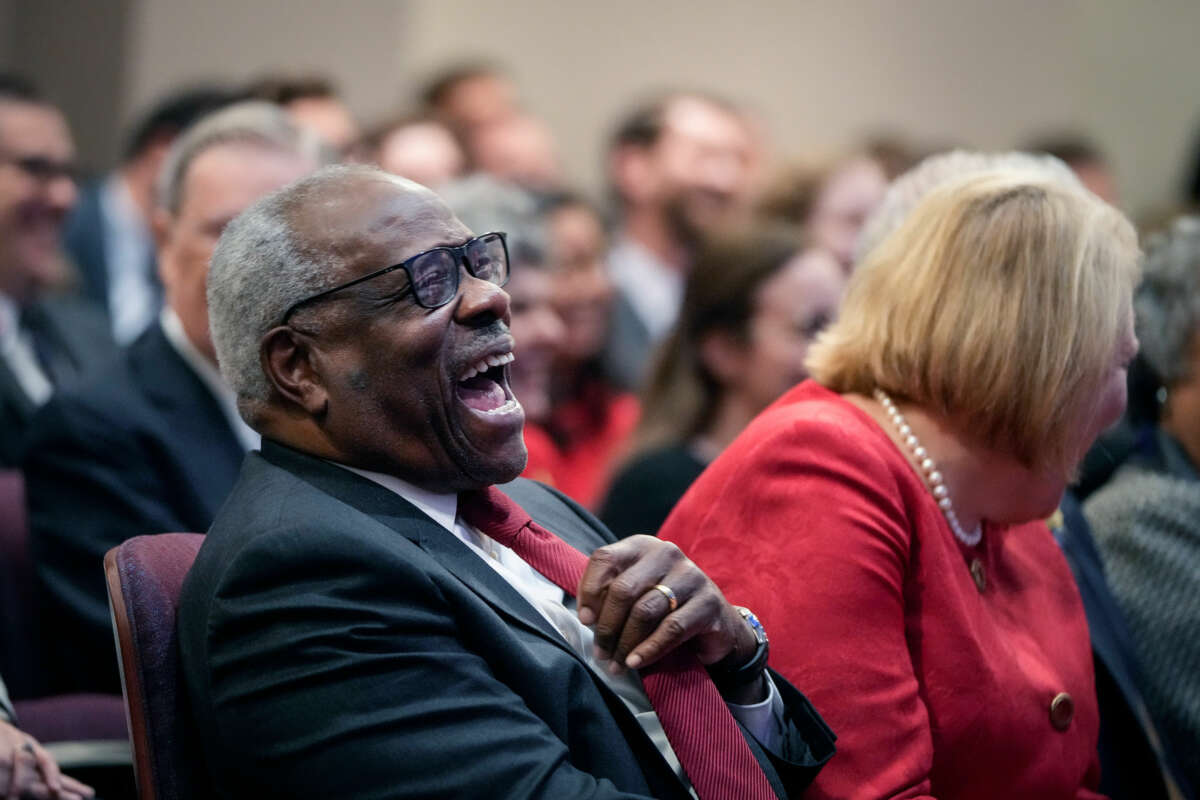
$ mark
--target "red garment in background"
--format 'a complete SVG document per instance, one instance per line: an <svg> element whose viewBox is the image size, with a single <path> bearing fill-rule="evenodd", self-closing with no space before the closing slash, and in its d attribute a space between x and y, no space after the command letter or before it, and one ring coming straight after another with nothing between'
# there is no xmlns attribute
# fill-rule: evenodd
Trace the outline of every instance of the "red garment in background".
<svg viewBox="0 0 1200 800"><path fill-rule="evenodd" d="M561 457L557 446L546 431L535 423L527 421L524 427L524 438L528 453L527 464L521 476L559 488L555 478L561 470Z"/></svg>
<svg viewBox="0 0 1200 800"><path fill-rule="evenodd" d="M771 640L770 664L807 694L838 736L837 752L805 796L819 798L927 798L974 800L1029 798L1092 798L1098 782L1098 716L1090 645L1083 607L1068 566L1044 523L985 527L982 544L972 549L957 542L925 486L883 430L867 414L810 380L793 389L751 424L693 485L667 521L660 535L679 544L718 584L731 602L750 606L763 621ZM1064 731L1051 724L1050 705L1060 691L1071 694L1075 714ZM980 592L968 566L976 558L982 563L987 586Z"/></svg>
<svg viewBox="0 0 1200 800"><path fill-rule="evenodd" d="M616 464L624 453L639 417L640 408L636 397L632 394L615 392L596 380L575 399L556 407L547 428L526 422L525 435L529 458L523 476L549 483L587 508L595 510L606 492Z"/></svg>

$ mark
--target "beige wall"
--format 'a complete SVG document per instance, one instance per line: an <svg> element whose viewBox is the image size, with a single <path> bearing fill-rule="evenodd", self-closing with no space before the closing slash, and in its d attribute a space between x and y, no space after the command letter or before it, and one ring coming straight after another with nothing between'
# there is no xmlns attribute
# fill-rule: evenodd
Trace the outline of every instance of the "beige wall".
<svg viewBox="0 0 1200 800"><path fill-rule="evenodd" d="M470 52L510 62L531 106L559 131L571 171L592 186L598 185L599 152L611 121L637 93L663 85L700 85L747 100L762 113L781 154L842 148L867 131L894 130L925 140L990 148L1009 147L1047 129L1078 127L1088 131L1113 156L1126 207L1134 211L1164 204L1172 197L1200 108L1195 76L1200 74L1200 49L1188 42L1200 28L1200 3L1178 0L1150 4L1127 0L1010 0L1001 4L979 0L780 0L735 4L720 0L608 0L604 4L516 0L487 4L466 0L413 1L409 66L419 74L446 60L446 43L463 33L465 19L481 32Z"/></svg>
<svg viewBox="0 0 1200 800"><path fill-rule="evenodd" d="M241 82L278 70L321 73L332 77L345 92L352 107L360 114L374 117L394 105L399 51L404 38L403 22L407 5L403 0L169 0L134 0L129 57L125 69L129 88L122 113L125 117L179 83L200 79L220 79Z"/></svg>
<svg viewBox="0 0 1200 800"><path fill-rule="evenodd" d="M58 18L58 30L39 25L44 41L7 46L60 78L72 70L73 51L92 29L104 29L121 61L77 78L81 86L110 85L105 118L98 118L92 89L74 92L69 101L87 125L85 153L113 153L116 131L149 100L181 82L209 77L242 80L277 67L326 71L342 84L354 109L368 120L381 115L438 67L459 59L486 58L509 64L531 108L546 118L560 138L570 174L587 188L598 189L601 146L616 116L637 96L663 86L698 85L743 99L759 111L784 155L846 147L861 133L892 129L929 141L999 148L1046 129L1079 126L1089 131L1114 158L1127 207L1138 212L1172 199L1200 112L1200 51L1192 40L1200 25L1200 4L1189 0L1005 0L758 0L737 4L719 0L335 0L15 0L17 12L34 7L100 7L123 15L120 24L77 14L34 14L40 22ZM0 25L12 12L14 0L0 0ZM0 64L5 56L5 37L0 34Z"/></svg>

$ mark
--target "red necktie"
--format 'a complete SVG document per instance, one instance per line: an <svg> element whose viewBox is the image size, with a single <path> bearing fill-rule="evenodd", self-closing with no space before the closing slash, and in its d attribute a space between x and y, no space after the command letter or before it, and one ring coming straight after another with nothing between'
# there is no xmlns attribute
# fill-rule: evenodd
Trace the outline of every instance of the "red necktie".
<svg viewBox="0 0 1200 800"><path fill-rule="evenodd" d="M681 647L640 672L644 688L672 747L701 800L774 799L775 794L718 691L694 654ZM513 551L544 576L574 597L588 559L584 554L533 521L527 512L495 487L460 495L459 513L464 521Z"/></svg>

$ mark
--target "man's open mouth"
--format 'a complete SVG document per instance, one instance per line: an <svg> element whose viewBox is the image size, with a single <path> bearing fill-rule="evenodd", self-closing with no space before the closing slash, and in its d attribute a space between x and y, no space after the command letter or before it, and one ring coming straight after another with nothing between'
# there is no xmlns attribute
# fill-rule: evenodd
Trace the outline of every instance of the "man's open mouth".
<svg viewBox="0 0 1200 800"><path fill-rule="evenodd" d="M484 414L495 415L507 414L520 406L508 390L507 365L516 359L510 351L486 356L468 367L457 381L456 388L459 399L470 409Z"/></svg>

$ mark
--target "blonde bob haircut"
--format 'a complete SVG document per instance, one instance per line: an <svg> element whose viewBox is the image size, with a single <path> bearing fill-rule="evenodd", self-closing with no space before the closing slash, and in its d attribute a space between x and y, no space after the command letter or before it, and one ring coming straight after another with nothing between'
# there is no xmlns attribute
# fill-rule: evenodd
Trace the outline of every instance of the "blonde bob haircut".
<svg viewBox="0 0 1200 800"><path fill-rule="evenodd" d="M1118 343L1128 320L1128 308L1140 267L1136 233L1122 214L1090 193L1028 170L988 171L948 182L930 192L897 228L868 254L852 276L838 320L811 347L806 366L817 381L835 392L869 394L877 387L947 420L985 446L1018 459L1026 467L1073 473L1082 454L1077 432L1099 401L1100 388L1116 364Z"/></svg>

